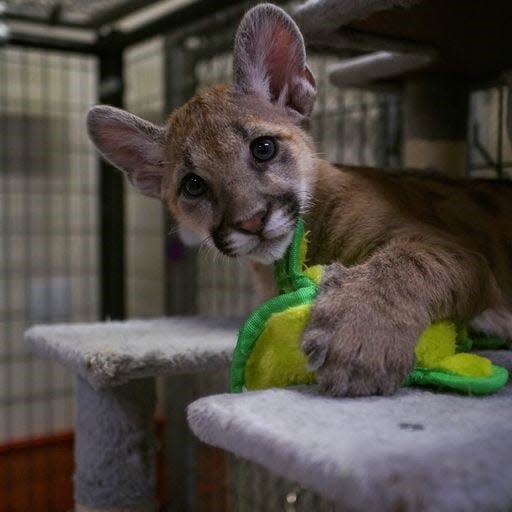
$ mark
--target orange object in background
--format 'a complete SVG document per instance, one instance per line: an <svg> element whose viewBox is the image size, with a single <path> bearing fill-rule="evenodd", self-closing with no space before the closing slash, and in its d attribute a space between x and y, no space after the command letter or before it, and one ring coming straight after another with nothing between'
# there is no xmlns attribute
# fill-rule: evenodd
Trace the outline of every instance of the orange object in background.
<svg viewBox="0 0 512 512"><path fill-rule="evenodd" d="M73 510L74 436L73 430L66 432L13 441L0 446L0 512L68 512ZM165 486L163 450L157 449L156 463L157 479L156 486L157 502L162 506L165 502ZM164 420L159 417L154 424L157 438L157 446L163 446Z"/></svg>
<svg viewBox="0 0 512 512"><path fill-rule="evenodd" d="M73 509L73 452L74 436L72 432L63 433L16 441L0 446L0 512L66 512Z"/></svg>

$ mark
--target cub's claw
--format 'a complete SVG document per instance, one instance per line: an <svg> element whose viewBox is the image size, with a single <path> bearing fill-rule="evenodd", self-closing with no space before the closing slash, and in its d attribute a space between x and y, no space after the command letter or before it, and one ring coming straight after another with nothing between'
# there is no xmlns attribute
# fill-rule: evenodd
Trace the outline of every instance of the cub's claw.
<svg viewBox="0 0 512 512"><path fill-rule="evenodd" d="M301 348L306 355L308 360L308 371L317 371L324 363L328 352L330 340L328 335L324 331L316 329L318 330L308 330L304 336L302 341Z"/></svg>
<svg viewBox="0 0 512 512"><path fill-rule="evenodd" d="M397 391L414 365L414 348L417 340L423 329L421 324L402 322L395 317L393 308L389 307L379 294L372 294L368 287L368 283L355 280L348 281L341 279L336 267L326 274L326 278L320 288L320 292L312 309L310 321L303 334L301 347L308 360L308 370L316 372L316 377L322 391L334 396L358 396L391 394ZM343 278L348 275L343 268Z"/></svg>

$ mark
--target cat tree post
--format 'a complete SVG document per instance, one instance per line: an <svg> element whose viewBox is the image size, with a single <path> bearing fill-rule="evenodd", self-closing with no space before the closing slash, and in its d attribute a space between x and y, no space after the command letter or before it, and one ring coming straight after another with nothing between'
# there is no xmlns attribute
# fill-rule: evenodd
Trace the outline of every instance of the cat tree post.
<svg viewBox="0 0 512 512"><path fill-rule="evenodd" d="M75 486L76 512L149 512L154 510L155 482L155 442L153 418L156 400L155 378L138 379L122 385L100 390L94 389L84 378L76 377L76 424L75 447Z"/></svg>
<svg viewBox="0 0 512 512"><path fill-rule="evenodd" d="M468 92L466 84L447 75L430 74L411 78L405 81L404 89L403 112L404 143L403 148L403 163L405 167L420 169L433 169L454 177L463 176L466 170L467 142Z"/></svg>

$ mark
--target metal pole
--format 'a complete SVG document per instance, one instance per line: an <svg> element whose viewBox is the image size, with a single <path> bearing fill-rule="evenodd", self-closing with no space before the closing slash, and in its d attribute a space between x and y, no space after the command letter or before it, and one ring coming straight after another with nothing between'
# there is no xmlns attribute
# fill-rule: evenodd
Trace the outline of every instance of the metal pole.
<svg viewBox="0 0 512 512"><path fill-rule="evenodd" d="M101 319L123 319L125 314L125 241L124 200L124 182L122 174L105 161L101 159L100 166L99 186L100 204L100 263ZM114 45L105 44L99 56L99 102L119 107L123 107L124 80L123 75L123 50Z"/></svg>

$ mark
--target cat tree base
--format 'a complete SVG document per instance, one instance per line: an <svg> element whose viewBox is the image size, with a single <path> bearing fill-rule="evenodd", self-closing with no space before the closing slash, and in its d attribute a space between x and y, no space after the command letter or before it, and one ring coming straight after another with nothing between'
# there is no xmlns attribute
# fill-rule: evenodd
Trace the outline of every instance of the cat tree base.
<svg viewBox="0 0 512 512"><path fill-rule="evenodd" d="M154 511L155 489L155 453L154 416L156 400L155 379L151 378L133 380L126 384L106 389L96 390L84 378L77 377L75 390L76 404L75 467L75 499L84 510L112 510L112 504L123 505L118 510L149 512Z"/></svg>
<svg viewBox="0 0 512 512"><path fill-rule="evenodd" d="M512 438L510 434L512 388L510 384L494 396L472 397L410 389L400 391L396 396L355 399L334 399L318 395L313 388L307 390L285 389L211 396L199 399L188 408L190 426L200 439L264 466L278 474L295 481L340 505L342 510L363 511L404 509L443 512L457 509L471 512L512 510ZM239 322L188 317L156 320L34 327L25 334L32 350L65 365L77 375L76 398L76 473L75 478L76 512L146 512L154 510L154 438L152 430L155 399L154 378L159 375L197 374L229 368ZM485 354L498 364L512 370L512 351L505 350ZM185 404L179 395L175 401L167 400L182 411ZM187 479L186 468L177 473Z"/></svg>
<svg viewBox="0 0 512 512"><path fill-rule="evenodd" d="M75 427L75 512L153 512L155 508L155 449L154 416L156 399L155 380L156 376L170 376L218 371L229 367L240 321L233 319L210 319L191 316L152 320L82 324L68 324L32 327L26 334L26 339L32 351L61 363L76 375L75 398L76 404ZM186 471L176 472L187 461L171 460L175 479L184 479L175 483L174 488L186 493ZM183 411L186 405L182 396L177 396L172 403ZM173 500L178 501L180 496L173 496Z"/></svg>

